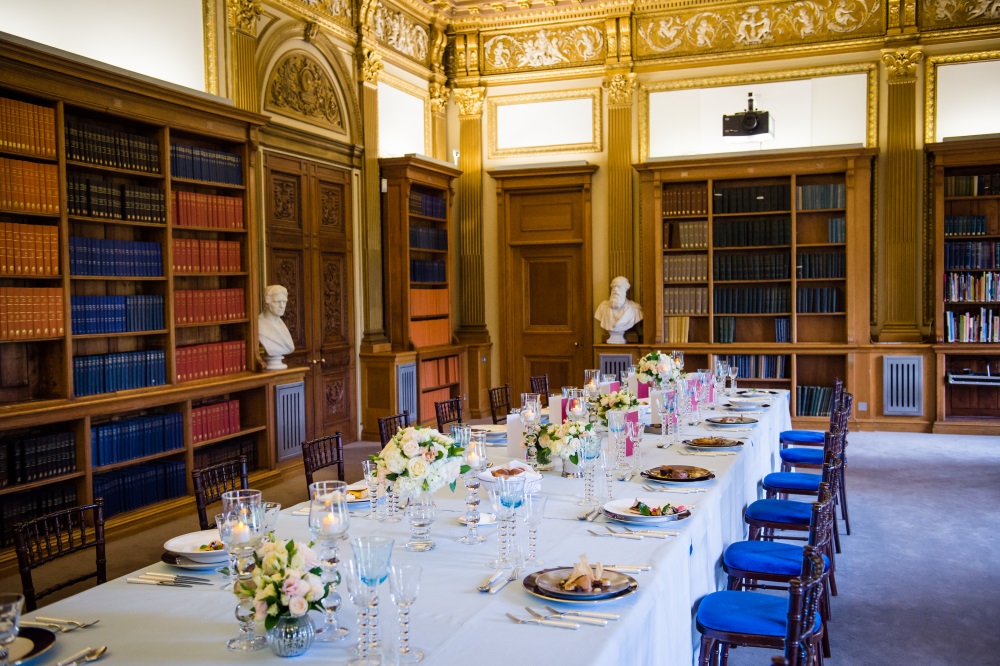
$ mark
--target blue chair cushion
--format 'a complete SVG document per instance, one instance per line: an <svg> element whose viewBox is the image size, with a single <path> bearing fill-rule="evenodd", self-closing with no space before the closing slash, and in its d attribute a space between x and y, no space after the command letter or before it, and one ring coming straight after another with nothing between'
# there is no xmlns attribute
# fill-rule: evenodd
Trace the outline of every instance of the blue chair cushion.
<svg viewBox="0 0 1000 666"><path fill-rule="evenodd" d="M776 499L763 499L752 502L746 509L745 519L762 522L809 526L811 519L811 503Z"/></svg>
<svg viewBox="0 0 1000 666"><path fill-rule="evenodd" d="M789 597L744 591L721 591L709 594L702 599L697 610L697 622L707 629L724 632L783 638L786 634L786 628ZM818 631L821 621L817 612L814 630Z"/></svg>
<svg viewBox="0 0 1000 666"><path fill-rule="evenodd" d="M723 561L726 568L742 571L791 577L800 576L803 556L803 546L778 542L754 541L743 541L731 544L723 553ZM824 554L824 570L829 570L829 558Z"/></svg>
<svg viewBox="0 0 1000 666"><path fill-rule="evenodd" d="M785 489L791 491L810 492L817 493L823 475L797 472L775 472L765 476L763 480L763 484L766 489L772 489L776 490Z"/></svg>
<svg viewBox="0 0 1000 666"><path fill-rule="evenodd" d="M780 449L779 453L782 461L793 464L807 464L822 465L824 461L824 450L820 448L794 447L792 448Z"/></svg>
<svg viewBox="0 0 1000 666"><path fill-rule="evenodd" d="M779 441L783 443L808 443L823 444L825 441L825 433L820 431L800 430L789 430L780 432Z"/></svg>

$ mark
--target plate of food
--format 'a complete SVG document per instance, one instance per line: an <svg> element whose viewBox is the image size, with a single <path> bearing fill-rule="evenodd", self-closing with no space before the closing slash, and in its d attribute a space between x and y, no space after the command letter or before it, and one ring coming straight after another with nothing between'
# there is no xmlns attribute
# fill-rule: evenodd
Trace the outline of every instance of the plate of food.
<svg viewBox="0 0 1000 666"><path fill-rule="evenodd" d="M638 582L630 576L616 572L603 569L602 565L591 566L588 562L586 556L581 556L581 560L572 567L563 567L546 569L527 575L522 582L525 590L534 595L546 600L573 603L596 603L613 600L634 593L638 587Z"/></svg>
<svg viewBox="0 0 1000 666"><path fill-rule="evenodd" d="M367 484L364 480L347 485L347 496L346 501L348 504L361 503L369 503L369 492Z"/></svg>
<svg viewBox="0 0 1000 666"><path fill-rule="evenodd" d="M738 440L711 436L709 437L700 437L683 440L683 443L688 446L701 449L720 449L737 448L743 446L743 442Z"/></svg>
<svg viewBox="0 0 1000 666"><path fill-rule="evenodd" d="M747 426L757 424L758 420L754 418L746 416L722 416L720 417L710 417L706 419L706 422L714 426L723 428Z"/></svg>
<svg viewBox="0 0 1000 666"><path fill-rule="evenodd" d="M751 401L742 401L732 400L728 403L724 403L722 406L731 411L738 411L746 412L769 408L770 404Z"/></svg>
<svg viewBox="0 0 1000 666"><path fill-rule="evenodd" d="M47 629L35 627L20 626L17 637L8 647L8 663L12 666L18 666L34 659L51 648L55 642L55 634Z"/></svg>
<svg viewBox="0 0 1000 666"><path fill-rule="evenodd" d="M191 559L183 555L179 555L166 551L161 556L161 562L177 568L195 570L212 570L217 568L226 562L202 562Z"/></svg>
<svg viewBox="0 0 1000 666"><path fill-rule="evenodd" d="M677 521L690 517L690 507L683 505L676 505L653 498L636 498L634 499L622 499L609 501L602 508L604 514L611 519L625 522L645 524L670 522Z"/></svg>
<svg viewBox="0 0 1000 666"><path fill-rule="evenodd" d="M228 555L221 541L218 528L204 531L195 532L175 537L167 541L164 545L165 550L174 555L182 555L191 560L203 563L210 563L219 564L228 561Z"/></svg>
<svg viewBox="0 0 1000 666"><path fill-rule="evenodd" d="M653 468L641 472L642 477L649 480L660 483L688 483L705 481L710 480L715 478L714 473L707 469L695 466L683 465L665 465Z"/></svg>

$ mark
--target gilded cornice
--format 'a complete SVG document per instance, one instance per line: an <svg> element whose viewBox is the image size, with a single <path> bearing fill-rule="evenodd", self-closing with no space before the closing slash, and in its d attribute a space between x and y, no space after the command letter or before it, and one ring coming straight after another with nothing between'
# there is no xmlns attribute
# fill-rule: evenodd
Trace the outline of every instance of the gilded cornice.
<svg viewBox="0 0 1000 666"><path fill-rule="evenodd" d="M919 7L917 22L921 30L936 30L957 28L988 24L1000 24L1000 0L927 0Z"/></svg>
<svg viewBox="0 0 1000 666"><path fill-rule="evenodd" d="M482 75L501 74L546 69L554 69L601 63L607 59L607 51L603 21L581 25L565 24L516 29L501 32L483 33L480 37L482 52L480 58Z"/></svg>
<svg viewBox="0 0 1000 666"><path fill-rule="evenodd" d="M949 65L1000 60L1000 51L988 51L975 53L962 53L928 57L925 68L925 96L924 125L925 129L924 144L937 143L936 128L938 74L938 67L942 65Z"/></svg>
<svg viewBox="0 0 1000 666"><path fill-rule="evenodd" d="M228 24L230 28L247 34L251 36L256 36L257 21L263 10L258 0L228 0L227 14L228 20Z"/></svg>
<svg viewBox="0 0 1000 666"><path fill-rule="evenodd" d="M916 76L918 63L923 59L923 50L919 47L908 47L890 50L882 52L881 60L886 65L889 82L898 82L908 80L915 80Z"/></svg>
<svg viewBox="0 0 1000 666"><path fill-rule="evenodd" d="M468 88L459 88L454 90L454 100L458 107L460 116L481 116L482 114L486 91L486 87L472 87Z"/></svg>
<svg viewBox="0 0 1000 666"><path fill-rule="evenodd" d="M556 22L588 22L614 16L628 15L634 5L633 0L597 0L593 1L561 0L557 2L550 2L546 0L534 0L529 8L525 8L514 0L497 3L484 2L466 5L458 5L450 18L451 29L457 32L479 30L491 30L531 26Z"/></svg>
<svg viewBox="0 0 1000 666"><path fill-rule="evenodd" d="M304 23L303 32L303 40L311 44L319 33L320 28L318 23L314 21L308 21Z"/></svg>
<svg viewBox="0 0 1000 666"><path fill-rule="evenodd" d="M307 53L300 51L286 53L272 71L265 92L265 109L278 112L327 129L331 129L341 133L345 132L342 112L334 84L322 66Z"/></svg>
<svg viewBox="0 0 1000 666"><path fill-rule="evenodd" d="M317 2L311 3L304 0L265 0L266 4L279 9L287 15L304 23L314 22L322 29L351 45L356 44L358 38L353 19L354 11L349 0L340 0L347 4L344 12L333 13L331 9L332 5L323 5Z"/></svg>
<svg viewBox="0 0 1000 666"><path fill-rule="evenodd" d="M616 73L602 81L602 86L607 92L609 106L631 106L633 97L633 92L637 85L635 73Z"/></svg>
<svg viewBox="0 0 1000 666"><path fill-rule="evenodd" d="M362 47L361 68L361 82L375 86L378 82L378 78L384 67L381 56L374 50L366 47Z"/></svg>

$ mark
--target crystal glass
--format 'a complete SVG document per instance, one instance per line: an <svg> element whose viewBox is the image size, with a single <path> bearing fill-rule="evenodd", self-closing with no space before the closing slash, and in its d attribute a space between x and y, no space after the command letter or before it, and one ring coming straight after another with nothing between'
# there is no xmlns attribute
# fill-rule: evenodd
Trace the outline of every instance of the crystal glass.
<svg viewBox="0 0 1000 666"><path fill-rule="evenodd" d="M520 418L524 427L526 448L526 461L533 470L537 470L537 449L535 445L541 420L541 395L536 393L522 393L522 406L520 412Z"/></svg>
<svg viewBox="0 0 1000 666"><path fill-rule="evenodd" d="M358 575L362 583L371 590L367 611L368 623L368 654L377 656L380 650L378 630L378 587L388 576L394 540L390 538L378 536L363 536L351 540L351 545L357 567Z"/></svg>
<svg viewBox="0 0 1000 666"><path fill-rule="evenodd" d="M263 509L261 505L243 505L228 512L216 514L216 524L219 530L221 540L225 545L228 552L235 556L236 565L235 569L236 583L242 580L249 580L254 566L254 551L266 534ZM238 636L227 642L227 648L232 651L246 652L262 649L266 644L266 638L255 634L255 611L253 598L241 598L235 611L235 615L240 625Z"/></svg>
<svg viewBox="0 0 1000 666"><path fill-rule="evenodd" d="M592 434L581 438L581 447L578 456L580 466L584 471L584 496L577 504L592 507L597 504L597 499L594 493L595 469L601 455L601 441Z"/></svg>
<svg viewBox="0 0 1000 666"><path fill-rule="evenodd" d="M229 513L242 507L263 506L262 491L250 489L238 489L224 492L220 497L222 504L222 513ZM229 561L227 566L217 568L215 572L228 578L230 586L235 583L237 576L237 567L236 556L232 551L228 551Z"/></svg>
<svg viewBox="0 0 1000 666"><path fill-rule="evenodd" d="M415 565L407 565L393 564L390 569L390 592L392 600L397 606L399 610L399 662L404 663L417 663L423 659L424 654L421 649L409 646L409 618L411 606L415 603L419 590L422 568Z"/></svg>
<svg viewBox="0 0 1000 666"><path fill-rule="evenodd" d="M604 481L600 488L595 490L596 497L600 500L605 501L610 501L614 496L613 484L616 471L617 459L613 445L608 444L611 438L604 438L600 456L597 460L595 466L595 476Z"/></svg>
<svg viewBox="0 0 1000 666"><path fill-rule="evenodd" d="M465 474L466 500L466 512L465 519L468 533L458 540L461 544L474 545L484 542L486 537L478 534L478 527L481 517L478 507L480 503L479 490L481 484L478 475L487 466L487 450L484 439L482 435L470 441L464 452L464 459L470 470Z"/></svg>
<svg viewBox="0 0 1000 666"><path fill-rule="evenodd" d="M449 436L455 441L455 445L463 449L468 446L471 438L472 430L472 426L465 424L452 424L449 431Z"/></svg>
<svg viewBox="0 0 1000 666"><path fill-rule="evenodd" d="M616 460L616 467L619 474L623 473L627 464L625 459L626 455L624 436L625 426L626 412L619 410L611 410L607 412L609 436L609 450Z"/></svg>
<svg viewBox="0 0 1000 666"><path fill-rule="evenodd" d="M739 369L737 364L734 363L729 366L730 387L730 391L731 395L736 395L737 391L737 377L739 373Z"/></svg>
<svg viewBox="0 0 1000 666"><path fill-rule="evenodd" d="M674 361L678 368L679 372L683 372L684 366L684 351L676 350L671 352L671 357Z"/></svg>
<svg viewBox="0 0 1000 666"><path fill-rule="evenodd" d="M374 460L366 460L362 462L363 472L369 494L370 506L370 512L367 517L373 520L383 520L386 518L384 508L385 499L379 497L380 485L378 477L377 464Z"/></svg>
<svg viewBox="0 0 1000 666"><path fill-rule="evenodd" d="M325 642L341 641L347 633L346 629L339 627L336 615L340 605L340 595L334 590L340 579L337 569L339 562L338 546L340 541L346 538L349 527L350 517L346 500L347 496L346 483L341 481L319 481L309 485L310 499L309 528L317 547L317 553L322 565L322 578L325 583L332 584L331 591L323 601L324 607L324 621L315 640Z"/></svg>
<svg viewBox="0 0 1000 666"><path fill-rule="evenodd" d="M280 503L267 501L263 503L266 538L274 542L274 532L276 525L282 506Z"/></svg>
<svg viewBox="0 0 1000 666"><path fill-rule="evenodd" d="M628 442L631 441L632 447L632 452L631 456L626 456L626 460L630 474L641 472L641 444L643 432L643 425L637 421L626 421L625 426L626 454Z"/></svg>
<svg viewBox="0 0 1000 666"><path fill-rule="evenodd" d="M401 498L396 488L395 484L386 484L384 501L385 503L384 513L385 517L385 522L390 523L400 522L403 511L400 507L401 503Z"/></svg>
<svg viewBox="0 0 1000 666"><path fill-rule="evenodd" d="M353 558L345 561L344 566L344 577L346 581L349 596L357 611L358 641L355 651L358 657L350 662L350 666L376 666L380 661L376 652L373 659L369 659L368 609L371 600L374 595L374 590L363 583L360 576L357 563Z"/></svg>
<svg viewBox="0 0 1000 666"><path fill-rule="evenodd" d="M520 560L520 549L517 542L516 523L516 509L523 504L525 493L524 488L526 479L522 476L506 477L497 477L491 488L491 500L498 518L500 534L498 557L488 566L498 569L520 569L523 564Z"/></svg>
<svg viewBox="0 0 1000 666"><path fill-rule="evenodd" d="M601 373L601 383L610 383L614 382L618 380L617 376L613 373Z"/></svg>
<svg viewBox="0 0 1000 666"><path fill-rule="evenodd" d="M8 666L8 646L13 643L17 636L19 628L20 615L23 607L24 599L23 595L12 593L0 593L0 666Z"/></svg>
<svg viewBox="0 0 1000 666"><path fill-rule="evenodd" d="M564 398L568 397L569 391L573 390L577 387L568 386L564 386L562 387L561 388L561 393Z"/></svg>
<svg viewBox="0 0 1000 666"><path fill-rule="evenodd" d="M524 520L528 527L528 554L525 564L527 565L540 566L544 563L537 556L537 532L544 516L545 507L547 498L539 493L526 495L523 505L524 507Z"/></svg>
<svg viewBox="0 0 1000 666"><path fill-rule="evenodd" d="M435 508L431 492L423 491L410 498L405 509L411 535L404 547L409 552L426 552L434 549L437 545L430 537L430 529L436 517Z"/></svg>
<svg viewBox="0 0 1000 666"><path fill-rule="evenodd" d="M620 376L623 387L628 383L630 377L634 375L636 371L636 367L632 364L621 369Z"/></svg>

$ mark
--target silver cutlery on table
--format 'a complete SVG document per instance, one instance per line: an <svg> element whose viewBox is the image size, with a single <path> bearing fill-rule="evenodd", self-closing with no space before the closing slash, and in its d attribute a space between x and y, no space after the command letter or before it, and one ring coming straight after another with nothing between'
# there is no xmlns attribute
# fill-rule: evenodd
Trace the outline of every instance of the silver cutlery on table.
<svg viewBox="0 0 1000 666"><path fill-rule="evenodd" d="M596 507L578 515L577 519L581 521L591 519L589 518L599 510Z"/></svg>
<svg viewBox="0 0 1000 666"><path fill-rule="evenodd" d="M648 536L652 538L667 538L667 535L662 533L656 532L633 532L632 530L628 530L630 534L640 534L643 536ZM607 531L617 536L628 536L628 534L614 531L610 526L606 526Z"/></svg>
<svg viewBox="0 0 1000 666"><path fill-rule="evenodd" d="M481 592L488 592L495 582L497 582L504 574L503 570L498 570L480 585L476 588Z"/></svg>
<svg viewBox="0 0 1000 666"><path fill-rule="evenodd" d="M580 625L574 622L565 621L550 619L543 619L533 618L526 620L518 618L507 612L506 616L510 619L519 624L537 624L564 628L576 630Z"/></svg>
<svg viewBox="0 0 1000 666"><path fill-rule="evenodd" d="M703 488L689 489L681 489L665 487L655 487L648 484L643 485L644 490L651 492L687 493L700 493L707 492L707 489Z"/></svg>
<svg viewBox="0 0 1000 666"><path fill-rule="evenodd" d="M36 619L43 622L49 622L67 625L73 625L77 628L85 628L97 624L100 620L100 619L84 623L74 620L49 617L36 616Z"/></svg>
<svg viewBox="0 0 1000 666"><path fill-rule="evenodd" d="M644 572L652 570L652 565L620 564L604 564L603 567L606 570L611 570L628 573L639 572Z"/></svg>
<svg viewBox="0 0 1000 666"><path fill-rule="evenodd" d="M610 533L602 533L596 532L592 530L587 531L592 535L602 537L613 537L630 539L637 540L641 540L643 535L636 534Z"/></svg>
<svg viewBox="0 0 1000 666"><path fill-rule="evenodd" d="M607 613L587 611L578 611L574 610L558 611L550 606L544 606L545 609L554 614L558 614L566 616L583 617L589 617L605 619L614 621L618 621L620 619L620 615L612 613Z"/></svg>
<svg viewBox="0 0 1000 666"><path fill-rule="evenodd" d="M20 620L19 624L23 626L42 628L58 631L62 633L67 633L76 630L78 627L63 625L52 622L45 622L30 620Z"/></svg>
<svg viewBox="0 0 1000 666"><path fill-rule="evenodd" d="M548 615L540 613L525 605L525 610L538 619L553 619L560 620L564 619L563 614L557 612ZM584 617L577 617L572 620L577 623L588 624L598 626L607 626L607 620L598 618Z"/></svg>
<svg viewBox="0 0 1000 666"><path fill-rule="evenodd" d="M496 583L488 590L488 594L492 595L498 592L509 583L514 580L520 575L521 571L520 569L514 569L510 575Z"/></svg>
<svg viewBox="0 0 1000 666"><path fill-rule="evenodd" d="M58 662L55 666L74 666L83 662L89 663L100 659L107 651L107 646L101 646L97 648L92 648L88 647L65 660Z"/></svg>
<svg viewBox="0 0 1000 666"><path fill-rule="evenodd" d="M679 453L682 455L695 456L729 456L736 455L736 452L704 452L680 451Z"/></svg>
<svg viewBox="0 0 1000 666"><path fill-rule="evenodd" d="M127 578L125 582L133 584L155 585L173 587L181 587L190 588L194 586L192 584L173 581L148 579L139 577L140 578Z"/></svg>
<svg viewBox="0 0 1000 666"><path fill-rule="evenodd" d="M627 533L634 534L644 535L649 534L664 535L674 537L678 536L680 534L678 532L670 531L664 531L645 529L647 530L634 530L626 526L622 528L629 532Z"/></svg>
<svg viewBox="0 0 1000 666"><path fill-rule="evenodd" d="M215 583L207 579L193 576L179 575L155 572L147 572L139 577L142 578L157 580L163 580L195 585L207 585L214 586Z"/></svg>

